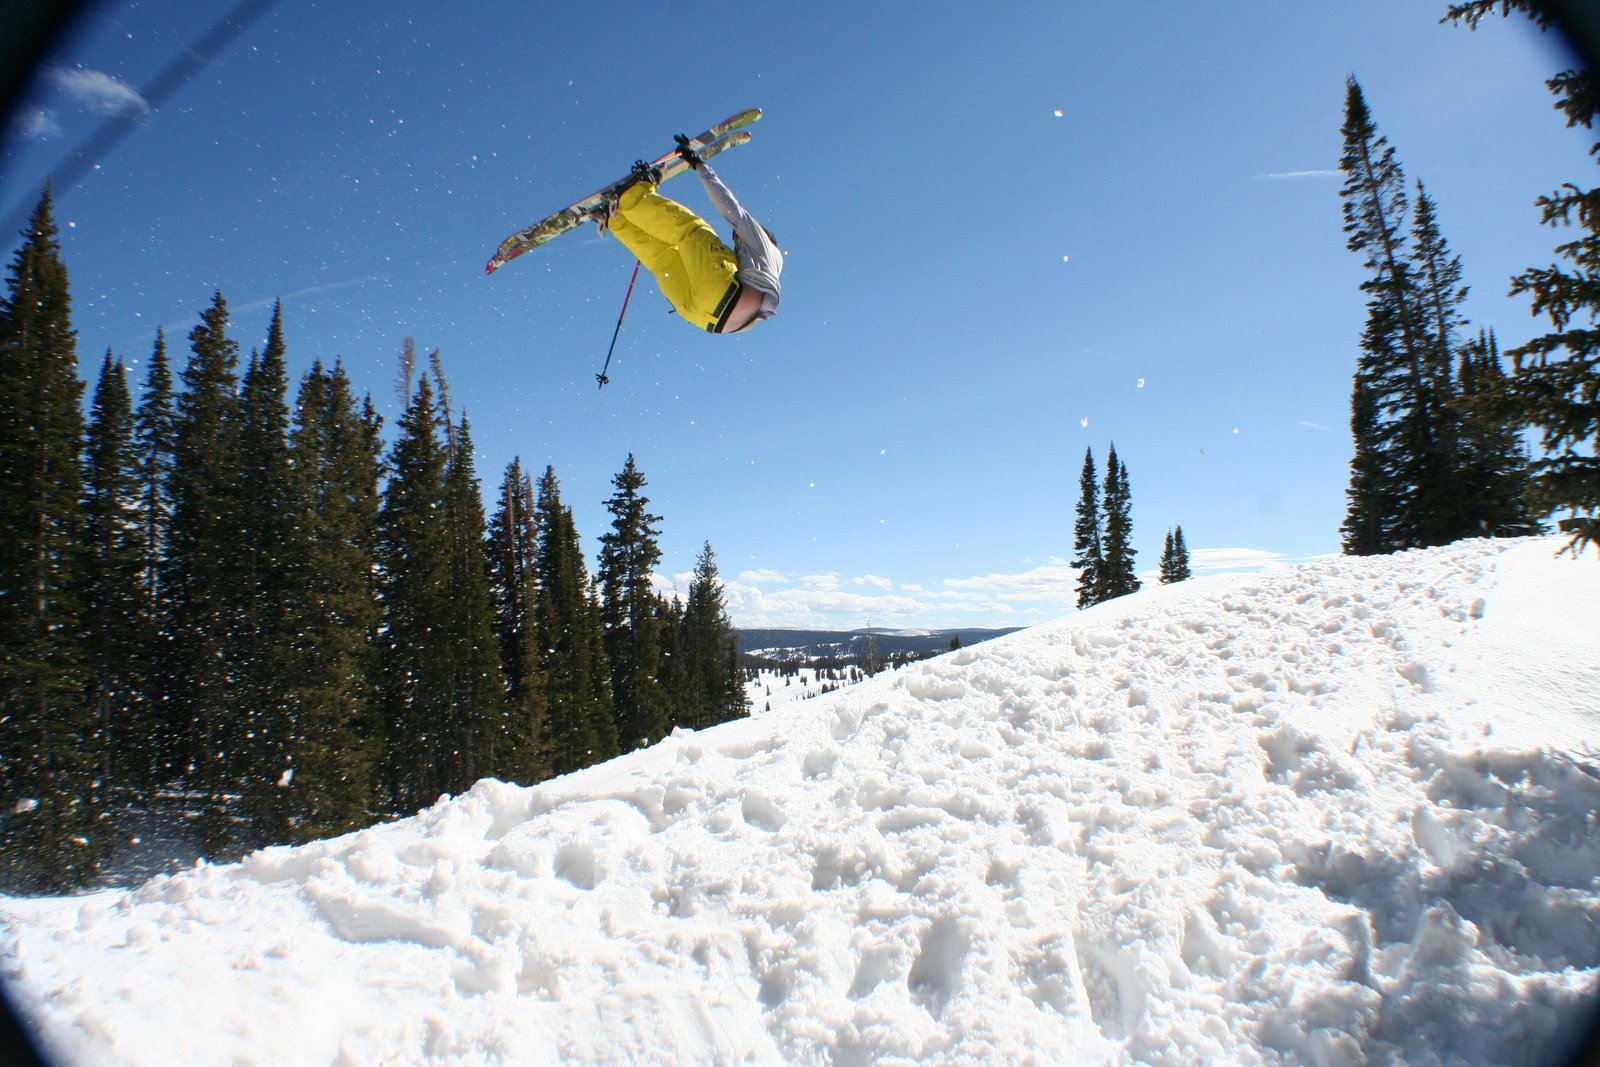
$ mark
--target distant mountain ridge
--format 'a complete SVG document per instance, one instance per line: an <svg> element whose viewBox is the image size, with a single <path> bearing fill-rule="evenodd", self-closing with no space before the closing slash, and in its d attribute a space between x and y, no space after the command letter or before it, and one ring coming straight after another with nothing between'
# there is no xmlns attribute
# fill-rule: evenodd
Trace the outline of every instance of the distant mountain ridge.
<svg viewBox="0 0 1600 1067"><path fill-rule="evenodd" d="M741 655L763 654L770 658L784 660L806 660L832 657L849 658L861 654L870 638L878 656L885 657L903 653L915 655L947 651L953 638L959 638L961 646L973 645L1015 632L1021 627L1000 629L962 628L932 630L917 628L896 629L816 630L769 628L742 628L736 630Z"/></svg>

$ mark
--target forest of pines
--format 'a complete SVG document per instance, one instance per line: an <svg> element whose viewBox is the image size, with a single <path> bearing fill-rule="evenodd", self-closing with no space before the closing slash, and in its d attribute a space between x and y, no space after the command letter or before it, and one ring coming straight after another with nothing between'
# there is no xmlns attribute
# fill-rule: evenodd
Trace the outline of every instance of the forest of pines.
<svg viewBox="0 0 1600 1067"><path fill-rule="evenodd" d="M329 836L420 809L487 776L528 785L657 741L677 725L701 728L747 714L736 641L710 545L702 547L686 602L651 587L659 528L633 455L617 476L596 577L591 577L553 468L536 478L512 461L487 516L467 416L453 412L438 353L421 369L408 343L402 362L405 406L387 450L371 397L357 397L342 366L313 365L290 398L282 306L273 310L264 347L242 361L220 293L200 316L181 370L158 333L136 404L124 364L106 352L85 418L67 282L47 191L28 224L0 315L0 648L0 891L53 893L89 883L115 842L121 815L176 797L207 856Z"/></svg>

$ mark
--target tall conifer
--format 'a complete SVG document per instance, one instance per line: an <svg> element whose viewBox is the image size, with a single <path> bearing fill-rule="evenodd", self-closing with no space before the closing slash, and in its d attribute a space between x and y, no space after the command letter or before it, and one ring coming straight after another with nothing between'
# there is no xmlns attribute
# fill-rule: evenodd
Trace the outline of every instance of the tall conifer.
<svg viewBox="0 0 1600 1067"><path fill-rule="evenodd" d="M371 682L372 638L380 615L372 581L378 505L379 443L356 404L342 366L327 370L318 364L301 380L292 435L294 562L286 593L294 635L286 644L284 698L287 705L284 772L273 785L282 792L287 837L305 841L355 829L367 821L377 754L378 726Z"/></svg>
<svg viewBox="0 0 1600 1067"><path fill-rule="evenodd" d="M1080 477L1080 490L1074 530L1074 555L1071 563L1078 571L1078 608L1087 608L1098 602L1097 591L1100 587L1103 562L1102 537L1102 522L1099 503L1099 485L1091 448L1087 448Z"/></svg>
<svg viewBox="0 0 1600 1067"><path fill-rule="evenodd" d="M423 374L398 425L398 434L389 455L390 476L383 493L378 525L377 554L383 612L376 676L382 715L384 746L382 773L385 801L390 810L407 814L433 802L453 779L451 746L454 735L449 677L439 667L438 631L451 616L450 531L446 501L446 452L438 436L441 424L428 378Z"/></svg>
<svg viewBox="0 0 1600 1067"><path fill-rule="evenodd" d="M539 482L536 506L539 543L537 562L538 592L536 632L547 662L544 673L552 774L564 774L613 757L619 750L609 693L609 671L605 662L597 599L592 592L571 512L563 503L553 468L548 467Z"/></svg>
<svg viewBox="0 0 1600 1067"><path fill-rule="evenodd" d="M444 787L453 792L462 791L482 776L512 777L524 738L512 734L489 587L489 569L485 553L486 521L468 419L464 413L452 436L446 472L446 508L449 531L450 611L440 659L433 668L450 674L453 767Z"/></svg>
<svg viewBox="0 0 1600 1067"><path fill-rule="evenodd" d="M1114 445L1110 447L1102 493L1104 504L1104 531L1102 541L1102 564L1097 594L1099 602L1138 591L1141 583L1137 580L1134 560L1136 552L1132 544L1131 493L1126 466L1118 459Z"/></svg>
<svg viewBox="0 0 1600 1067"><path fill-rule="evenodd" d="M614 493L606 505L613 519L611 530L602 535L597 574L603 631L620 746L623 751L652 744L665 736L670 722L667 695L661 684L663 606L651 583L661 554L657 540L660 517L648 512L649 498L641 493L647 483L630 452L622 471L613 479Z"/></svg>
<svg viewBox="0 0 1600 1067"><path fill-rule="evenodd" d="M296 625L290 611L295 596L291 585L304 559L295 535L293 467L289 453L286 354L280 301L274 308L264 351L252 357L240 389L239 482L239 519L241 616L235 638L240 733L236 761L244 802L241 813L250 824L249 841L261 845L294 839L295 806L286 784L294 771L293 728L288 679L295 666Z"/></svg>
<svg viewBox="0 0 1600 1067"><path fill-rule="evenodd" d="M162 580L169 602L170 634L165 657L173 675L170 699L182 745L181 770L189 787L201 793L202 833L214 849L235 845L229 807L242 785L241 750L247 740L238 702L239 633L247 599L241 533L244 527L241 503L240 422L237 369L238 344L227 335L229 319L226 303L219 291L190 334L191 351L178 400L171 485L173 511Z"/></svg>
<svg viewBox="0 0 1600 1067"><path fill-rule="evenodd" d="M738 663L737 636L726 610L724 591L711 546L707 541L699 552L683 615L683 636L678 644L686 661L684 668L688 689L684 703L684 713L693 727L702 728L743 716L749 711Z"/></svg>
<svg viewBox="0 0 1600 1067"><path fill-rule="evenodd" d="M85 524L83 603L83 656L89 702L98 720L105 760L103 779L107 784L142 779L143 774L128 775L123 763L137 769L150 736L142 698L140 645L143 635L141 574L145 559L142 503L133 436L133 415L124 366L107 351L96 386L87 436L83 505Z"/></svg>
<svg viewBox="0 0 1600 1067"><path fill-rule="evenodd" d="M1588 544L1600 544L1600 356L1600 196L1600 188L1569 182L1534 201L1544 225L1576 228L1576 238L1557 245L1555 251L1564 263L1530 269L1512 278L1511 295L1530 295L1533 314L1548 318L1552 331L1509 351L1514 366L1501 391L1502 407L1517 421L1537 430L1544 453L1530 461L1531 494L1539 512L1563 511L1562 528L1573 535L1568 547L1576 551ZM1600 116L1600 74L1591 68L1564 70L1546 82L1569 126L1591 130ZM1450 6L1446 17L1475 27L1486 14L1520 11L1542 29L1550 27L1556 7L1531 0L1472 0ZM1600 144L1594 145L1590 157L1600 157Z"/></svg>
<svg viewBox="0 0 1600 1067"><path fill-rule="evenodd" d="M141 751L126 753L120 762L123 772L146 789L170 783L183 765L184 754L175 720L175 680L167 653L172 636L169 614L170 602L163 580L173 508L172 488L177 426L173 382L163 330L158 329L134 423L135 449L138 466L140 502L139 510L144 526L141 542L145 555L141 569L140 633L138 647L145 711L145 744Z"/></svg>
<svg viewBox="0 0 1600 1067"><path fill-rule="evenodd" d="M1181 526L1176 526L1166 534L1163 553L1160 565L1160 581L1164 584L1170 584L1187 580L1191 576L1188 551Z"/></svg>
<svg viewBox="0 0 1600 1067"><path fill-rule="evenodd" d="M510 717L509 732L514 740L516 759L505 771L516 781L530 785L548 776L546 696L543 680L544 660L535 630L538 589L536 562L538 535L532 480L515 458L504 473L496 509L490 523L486 548L490 570L490 590Z"/></svg>
<svg viewBox="0 0 1600 1067"><path fill-rule="evenodd" d="M102 838L101 738L93 710L85 699L80 654L83 521L80 493L83 423L68 280L47 189L36 208L12 263L0 309L0 502L0 686L0 860L0 886L14 890L61 890L83 883L96 869Z"/></svg>

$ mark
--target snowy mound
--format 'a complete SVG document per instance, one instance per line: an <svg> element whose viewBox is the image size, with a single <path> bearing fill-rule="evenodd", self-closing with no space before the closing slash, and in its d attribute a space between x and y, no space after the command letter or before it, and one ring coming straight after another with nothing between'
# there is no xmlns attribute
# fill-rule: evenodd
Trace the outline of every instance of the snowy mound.
<svg viewBox="0 0 1600 1067"><path fill-rule="evenodd" d="M1600 964L1600 773L1586 741L1600 724L1600 563L1553 558L1559 541L1471 542L1387 559L1346 559L1161 588L759 717L692 735L532 789L487 781L404 822L83 899L0 903L8 921L3 964L26 1008L68 1056L83 1064L720 1063L1542 1063L1586 1014Z"/></svg>

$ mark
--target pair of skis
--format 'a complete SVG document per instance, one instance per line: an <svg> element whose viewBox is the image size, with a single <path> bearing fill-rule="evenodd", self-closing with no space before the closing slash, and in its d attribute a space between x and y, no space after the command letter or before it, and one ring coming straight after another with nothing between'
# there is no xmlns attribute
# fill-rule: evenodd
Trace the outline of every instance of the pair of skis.
<svg viewBox="0 0 1600 1067"><path fill-rule="evenodd" d="M636 181L631 175L616 182L506 238L486 264L486 273L490 274L511 260L578 226L596 212L606 200L615 198ZM690 140L690 144L702 159L709 159L728 149L748 142L751 136L745 128L761 118L761 110L752 108L740 112L714 125ZM689 166L676 148L653 161L653 166L660 169L663 181L687 170Z"/></svg>

